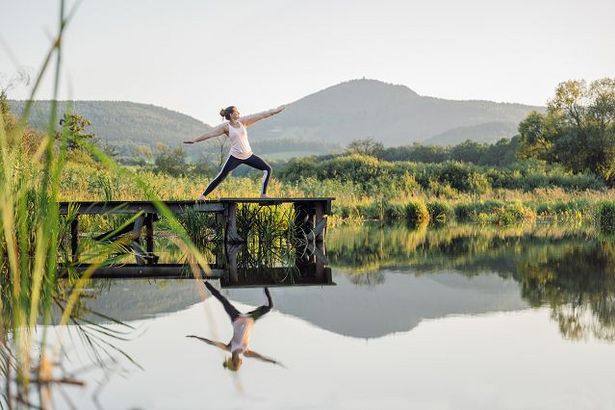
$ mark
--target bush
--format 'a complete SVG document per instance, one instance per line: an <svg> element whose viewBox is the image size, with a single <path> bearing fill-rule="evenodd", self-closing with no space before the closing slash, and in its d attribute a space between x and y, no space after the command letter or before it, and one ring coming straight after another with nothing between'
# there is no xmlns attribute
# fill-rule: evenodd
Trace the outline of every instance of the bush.
<svg viewBox="0 0 615 410"><path fill-rule="evenodd" d="M406 209L404 205L399 203L386 203L384 209L384 217L385 221L393 221L404 220L406 216Z"/></svg>
<svg viewBox="0 0 615 410"><path fill-rule="evenodd" d="M410 225L415 226L422 225L428 223L430 215L426 205L422 200L410 200L405 206L405 210L406 220Z"/></svg>
<svg viewBox="0 0 615 410"><path fill-rule="evenodd" d="M427 203L427 207L431 221L435 221L441 223L451 221L454 217L454 212L452 207L448 203L441 201L431 201Z"/></svg>
<svg viewBox="0 0 615 410"><path fill-rule="evenodd" d="M589 200L580 198L582 199L577 199L553 201L541 203L536 206L536 214L542 217L555 217L567 219L580 219L587 209L591 206Z"/></svg>
<svg viewBox="0 0 615 410"><path fill-rule="evenodd" d="M599 226L602 231L606 233L615 233L615 201L603 201L598 204L597 208L598 220Z"/></svg>
<svg viewBox="0 0 615 410"><path fill-rule="evenodd" d="M458 220L463 221L470 221L486 223L491 223L504 225L534 219L536 215L535 211L519 202L506 202L491 200L489 201L459 204L455 205L455 214Z"/></svg>

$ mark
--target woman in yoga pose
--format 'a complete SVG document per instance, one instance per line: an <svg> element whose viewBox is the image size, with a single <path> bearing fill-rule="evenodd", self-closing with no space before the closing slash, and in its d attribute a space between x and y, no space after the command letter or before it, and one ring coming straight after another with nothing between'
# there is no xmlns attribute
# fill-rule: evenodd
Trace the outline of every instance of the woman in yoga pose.
<svg viewBox="0 0 615 410"><path fill-rule="evenodd" d="M187 144L192 144L222 135L226 135L230 140L231 146L229 155L222 169L216 177L210 183L202 194L198 199L203 200L214 190L231 171L241 164L245 164L263 171L261 191L261 198L267 198L266 192L272 169L263 159L253 153L248 141L247 128L258 121L275 115L282 111L285 107L283 106L267 111L249 116L241 117L238 109L234 106L230 106L220 111L220 115L229 121L216 127L211 131L203 135L192 140L184 141Z"/></svg>
<svg viewBox="0 0 615 410"><path fill-rule="evenodd" d="M214 341L201 337L193 335L185 336L200 340L231 353L231 357L224 360L223 365L224 367L234 371L238 370L243 362L240 355L258 359L270 363L282 365L275 360L259 354L249 349L249 342L252 329L254 322L270 311L273 306L273 303L268 288L263 288L268 301L268 305L263 305L248 313L241 313L213 286L209 282L205 281L205 285L212 295L221 302L232 323L233 329L233 335L231 340L225 344L218 341Z"/></svg>

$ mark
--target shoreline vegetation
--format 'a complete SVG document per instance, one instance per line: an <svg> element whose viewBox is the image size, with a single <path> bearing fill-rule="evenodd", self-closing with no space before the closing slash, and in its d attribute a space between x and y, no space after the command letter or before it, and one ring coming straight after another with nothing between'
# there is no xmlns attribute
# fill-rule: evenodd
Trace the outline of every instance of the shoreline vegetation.
<svg viewBox="0 0 615 410"><path fill-rule="evenodd" d="M271 197L335 197L333 211L329 218L329 226L362 224L368 222L414 226L465 223L504 225L549 221L589 224L607 233L615 231L615 190L612 179L599 176L590 170L574 172L567 165L526 154L530 146L522 134L510 140L504 139L495 144L465 143L446 148L414 145L410 147L386 148L370 139L358 140L349 145L343 154L295 158L275 165L270 190ZM120 166L92 151L94 136L86 131L89 121L77 114L63 113L63 133L56 132L52 140L63 155L61 172L57 176L57 196L60 201L144 200L144 195L163 200L182 200L198 197L217 169L209 164L201 168L186 163L181 150L165 150L153 166ZM24 179L37 180L37 168L24 165L37 157L50 134L30 129L25 122L15 155L21 155ZM242 196L255 196L258 192L258 176L254 173L246 175L240 167L238 175L223 182L210 198ZM0 101L6 134L13 134L19 123L9 109L7 95L3 91ZM498 153L507 159L503 166L494 158ZM527 121L536 121L536 114L532 112ZM467 162L451 159L466 156ZM63 148L58 144L65 139Z"/></svg>
<svg viewBox="0 0 615 410"><path fill-rule="evenodd" d="M615 188L609 188L596 177L586 174L573 175L558 167L549 167L539 164L502 169L452 162L441 164L391 163L363 155L353 154L320 163L312 175L329 174L329 178L319 179L313 176L303 175L298 177L288 168L280 170L281 177L273 179L270 185L270 197L335 196L330 225L348 224L355 225L370 221L385 223L406 223L411 226L426 224L439 225L457 222L474 222L501 225L545 220L592 223L609 231L615 227ZM62 201L117 200L143 200L143 190L131 181L108 170L81 151L73 151L69 156L60 185L60 197ZM210 179L206 176L175 176L147 170L133 169L155 194L162 200L178 200L196 198ZM247 192L249 196L257 196L259 182L255 177L229 177L209 198L234 197L239 192ZM371 169L372 177L360 173Z"/></svg>
<svg viewBox="0 0 615 410"><path fill-rule="evenodd" d="M504 138L494 144L483 144L470 141L447 147L415 145L387 148L370 138L352 141L343 153L295 158L275 164L269 195L273 197L336 197L329 224L359 224L373 220L384 224L405 223L412 227L425 224L474 223L501 225L547 220L590 223L607 232L615 232L615 88L615 79L604 78L588 85L583 81L568 81L560 84L545 113L531 112L519 125L519 134L510 139ZM48 142L47 155L65 155L57 175L57 198L62 201L142 200L146 199L181 200L197 198L218 169L214 162L223 160L222 144L219 158L198 164L187 164L185 152L180 148L161 148L153 163L127 166L117 165L108 146L96 147L96 136L87 132L90 121L77 113L60 113L51 119L49 132L36 131L23 122L19 153L25 165L40 154L41 148ZM257 196L259 176L240 167L232 177L222 183L210 198L246 196ZM17 121L10 111L7 94L3 90L0 101L6 131L9 136ZM36 167L30 166L22 177L37 180ZM54 118L62 118L62 133L55 131Z"/></svg>

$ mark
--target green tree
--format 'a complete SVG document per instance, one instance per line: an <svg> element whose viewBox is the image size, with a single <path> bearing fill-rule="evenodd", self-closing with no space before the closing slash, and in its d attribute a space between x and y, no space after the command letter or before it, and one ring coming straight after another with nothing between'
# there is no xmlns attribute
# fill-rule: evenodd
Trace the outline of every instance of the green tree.
<svg viewBox="0 0 615 410"><path fill-rule="evenodd" d="M482 156L484 155L487 150L487 145L472 141L468 139L462 143L455 146L451 148L450 152L450 156L452 160L464 162L468 162L476 164L479 164Z"/></svg>
<svg viewBox="0 0 615 410"><path fill-rule="evenodd" d="M575 80L564 82L557 87L555 96L549 103L545 114L534 112L519 124L520 141L519 154L521 158L535 157L551 163L560 163L568 169L574 172L590 171L598 175L611 184L615 183L615 79L606 78L592 82L588 87L585 81Z"/></svg>
<svg viewBox="0 0 615 410"><path fill-rule="evenodd" d="M355 154L372 156L377 157L385 149L382 143L376 141L372 138L366 138L364 139L358 139L351 142L346 148L346 152L349 154Z"/></svg>
<svg viewBox="0 0 615 410"><path fill-rule="evenodd" d="M173 149L163 144L159 144L158 148L158 153L155 158L155 168L158 172L162 172L174 176L185 175L187 170L186 159L186 152L180 147L178 147Z"/></svg>
<svg viewBox="0 0 615 410"><path fill-rule="evenodd" d="M63 118L60 120L60 124L68 133L68 148L71 150L77 149L83 141L91 141L96 135L87 133L86 134L85 129L92 124L88 119L76 113L64 114ZM61 138L61 132L58 132L56 136L57 140Z"/></svg>

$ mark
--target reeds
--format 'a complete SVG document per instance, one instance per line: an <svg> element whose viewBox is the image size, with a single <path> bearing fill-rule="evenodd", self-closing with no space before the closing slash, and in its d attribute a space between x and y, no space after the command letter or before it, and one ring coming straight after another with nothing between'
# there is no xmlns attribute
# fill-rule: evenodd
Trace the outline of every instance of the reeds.
<svg viewBox="0 0 615 410"><path fill-rule="evenodd" d="M79 3L66 12L64 0L59 2L59 27L35 80L31 96L18 120L3 109L0 115L0 256L0 365L4 384L0 401L0 407L13 408L17 406L51 408L49 396L40 393L55 383L79 384L73 379L53 376L61 345L49 349L47 330L52 321L52 306L61 309L59 325L72 324L97 358L101 351L109 356L116 353L130 359L109 340L121 338L126 335L97 325L91 330L92 324L79 318L81 294L91 275L98 267L113 258L118 242L100 249L99 259L78 277L70 264L65 266L69 271L69 281L60 283L58 279L58 263L66 252L63 239L75 210L65 217L60 217L58 205L68 188L76 193L79 187L70 183L70 170L75 168L74 153L69 153L68 146L71 131L66 124L58 130L58 108L57 99L62 59L62 41L67 26ZM194 274L198 277L209 269L204 259L187 235L186 231L159 199L154 189L140 178L121 168L95 147L85 144L79 155L96 159L89 164L102 172L92 174L86 179L97 199L113 199L115 181L122 177L133 186L133 195L145 196L155 204L157 210L188 254ZM43 78L49 70L53 70L53 96L47 132L41 135L31 132L26 125L34 98ZM34 330L40 328L40 337L34 338ZM5 106L6 95L0 96Z"/></svg>

